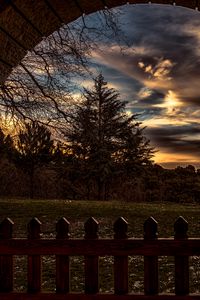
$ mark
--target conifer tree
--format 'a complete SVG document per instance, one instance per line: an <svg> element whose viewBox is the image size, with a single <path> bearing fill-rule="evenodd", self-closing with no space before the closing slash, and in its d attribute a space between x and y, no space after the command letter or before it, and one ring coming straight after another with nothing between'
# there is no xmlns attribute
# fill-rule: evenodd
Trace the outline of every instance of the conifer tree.
<svg viewBox="0 0 200 300"><path fill-rule="evenodd" d="M94 80L94 87L91 89L84 89L82 102L78 104L73 113L71 125L66 133L66 137L71 146L71 152L82 161L85 166L85 172L87 172L88 178L96 179L97 189L97 197L99 201L105 199L106 191L106 185L111 177L117 165L123 168L131 163L132 169L135 162L140 166L149 162L152 155L153 149L149 146L149 142L143 135L143 128L140 128L140 123L136 119L137 116L133 114L129 116L126 112L126 102L121 100L118 93L113 89L108 87L101 73Z"/></svg>

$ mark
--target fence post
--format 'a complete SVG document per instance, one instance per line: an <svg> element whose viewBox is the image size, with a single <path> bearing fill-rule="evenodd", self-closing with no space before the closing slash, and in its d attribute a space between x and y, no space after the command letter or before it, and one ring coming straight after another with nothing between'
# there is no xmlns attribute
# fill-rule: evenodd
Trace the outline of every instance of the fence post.
<svg viewBox="0 0 200 300"><path fill-rule="evenodd" d="M70 288L69 289L70 276L69 257L70 256L62 255L57 255L56 258L56 293L68 293ZM57 234L56 239L69 239L69 227L70 223L63 217L57 222L56 226L56 230Z"/></svg>
<svg viewBox="0 0 200 300"><path fill-rule="evenodd" d="M0 257L0 292L11 292L13 289L13 259L12 255L3 255L1 256ZM13 225L14 225L13 221L9 218L7 218L3 220L0 225L0 238L1 240L8 239L12 239Z"/></svg>
<svg viewBox="0 0 200 300"><path fill-rule="evenodd" d="M40 255L29 255L28 258L28 293L35 293L40 292L41 288L41 260ZM41 222L36 218L34 218L29 222L28 227L28 238L29 240L40 239L40 230Z"/></svg>
<svg viewBox="0 0 200 300"><path fill-rule="evenodd" d="M154 295L158 294L159 287L158 282L158 257L154 256L145 256L144 259L144 289L145 295ZM152 241L157 239L157 222L152 216L145 221L144 226L144 240L148 241Z"/></svg>
<svg viewBox="0 0 200 300"><path fill-rule="evenodd" d="M178 295L185 295L189 294L189 257L187 256L175 256L175 294ZM176 221L174 225L174 229L175 233L174 239L178 241L179 240L187 240L188 238L187 234L188 228L188 224L186 220L182 217L179 217Z"/></svg>
<svg viewBox="0 0 200 300"><path fill-rule="evenodd" d="M114 288L115 294L120 295L122 295L128 293L128 256L114 256ZM121 242L123 245L123 240L128 238L127 237L127 232L128 224L126 220L122 217L119 217L114 224L114 239L118 239L122 241Z"/></svg>
<svg viewBox="0 0 200 300"><path fill-rule="evenodd" d="M93 294L98 293L99 289L99 260L98 256L85 256L85 293L88 294ZM86 221L86 222L84 226L85 228L85 238L88 242L89 243L89 240L93 240L98 239L98 222L92 217Z"/></svg>

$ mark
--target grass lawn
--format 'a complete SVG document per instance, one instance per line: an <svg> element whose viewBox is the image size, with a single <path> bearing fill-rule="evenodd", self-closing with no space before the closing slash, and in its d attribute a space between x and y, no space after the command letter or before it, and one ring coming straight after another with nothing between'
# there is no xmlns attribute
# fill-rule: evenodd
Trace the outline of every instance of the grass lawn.
<svg viewBox="0 0 200 300"><path fill-rule="evenodd" d="M26 227L31 218L37 216L42 223L42 237L55 237L55 222L62 216L67 218L71 225L70 228L71 237L83 237L84 233L84 222L91 216L95 217L99 222L99 235L103 238L113 236L113 223L119 216L123 216L129 223L129 228L128 233L129 237L143 237L143 223L149 216L153 216L158 222L158 229L159 237L169 237L173 236L173 225L178 216L182 216L188 221L189 225L188 235L191 237L198 237L200 232L199 224L200 206L196 205L183 205L168 203L158 203L154 204L148 203L131 203L107 202L85 201L43 200L22 200L4 199L0 201L0 222L6 217L10 217L14 222L14 237L26 237ZM174 271L173 258L163 257L159 259L160 267L160 288L161 292L173 292ZM143 257L129 257L130 290L136 292L142 292L143 286ZM112 257L100 257L100 290L106 292L113 291ZM83 257L72 257L71 265L72 291L82 291L84 287L83 270ZM42 286L44 290L54 290L55 286L54 282L55 276L55 258L51 256L42 258L43 266L43 281ZM22 290L26 289L25 282L25 271L26 257L15 257L15 289ZM200 261L198 257L192 257L190 270L191 274L191 291L200 292Z"/></svg>

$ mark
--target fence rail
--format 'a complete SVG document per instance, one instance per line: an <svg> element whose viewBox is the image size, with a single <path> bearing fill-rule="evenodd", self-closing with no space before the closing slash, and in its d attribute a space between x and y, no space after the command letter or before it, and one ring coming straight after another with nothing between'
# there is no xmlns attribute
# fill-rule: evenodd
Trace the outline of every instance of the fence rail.
<svg viewBox="0 0 200 300"><path fill-rule="evenodd" d="M56 225L57 234L56 239L40 239L40 231L41 223L37 218L33 218L28 225L28 235L27 239L16 239L12 238L13 226L13 221L7 218L0 224L0 300L24 300L28 299L47 300L61 300L65 299L72 300L98 300L113 299L127 300L131 299L146 300L156 299L167 300L200 299L200 294L190 294L189 281L189 256L200 256L200 238L189 239L187 235L188 225L186 221L183 217L179 217L174 225L174 238L166 239L159 239L157 233L157 223L151 216L144 224L144 238L128 238L127 233L127 229L128 225L125 219L121 217L114 224L114 239L98 239L98 223L92 216L85 224L85 234L84 239L70 239L69 232L69 223L65 218L61 218ZM174 256L175 283L175 294L169 294L165 295L159 294L159 275L158 256ZM128 256L134 255L139 255L144 257L144 294L129 294ZM99 293L99 256L106 256L106 255L114 257L113 269L114 271L114 294L105 294ZM56 276L55 280L56 288L56 293L46 293L41 291L41 255L55 255L56 259ZM85 293L74 293L70 292L70 256L84 256L85 288ZM27 262L27 293L21 293L13 291L13 255L25 255L28 257Z"/></svg>

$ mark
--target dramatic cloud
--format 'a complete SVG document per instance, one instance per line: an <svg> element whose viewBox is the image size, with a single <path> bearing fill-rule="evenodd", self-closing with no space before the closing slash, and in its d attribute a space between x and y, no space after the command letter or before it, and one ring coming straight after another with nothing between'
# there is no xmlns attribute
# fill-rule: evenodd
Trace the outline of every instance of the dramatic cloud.
<svg viewBox="0 0 200 300"><path fill-rule="evenodd" d="M178 126L174 126L172 125L167 127L163 126L162 126L158 128L148 128L148 134L152 137L152 141L157 144L158 144L163 148L168 149L168 152L173 153L192 153L196 155L199 155L200 149L200 125L194 124L192 125Z"/></svg>
<svg viewBox="0 0 200 300"><path fill-rule="evenodd" d="M153 143L159 151L155 160L168 166L192 163L197 165L200 160L200 58L200 12L184 8L165 5L128 5L121 7L118 22L122 39L117 43L114 38L104 43L103 38L99 43L99 48L92 53L93 58L92 63L98 70L102 71L105 78L114 88L118 89L123 99L128 101L127 109L140 114L143 124L148 126L147 133Z"/></svg>

